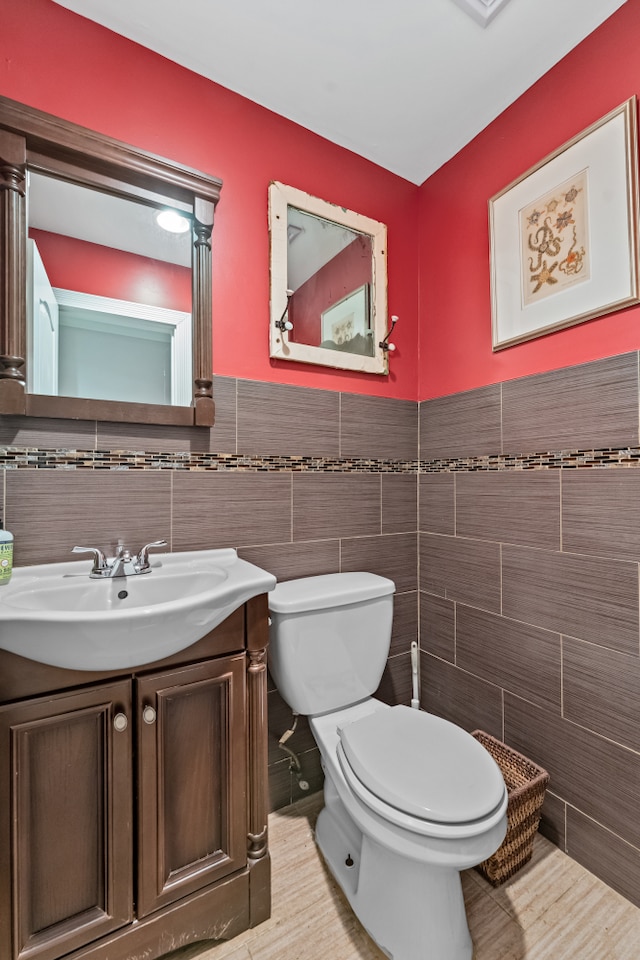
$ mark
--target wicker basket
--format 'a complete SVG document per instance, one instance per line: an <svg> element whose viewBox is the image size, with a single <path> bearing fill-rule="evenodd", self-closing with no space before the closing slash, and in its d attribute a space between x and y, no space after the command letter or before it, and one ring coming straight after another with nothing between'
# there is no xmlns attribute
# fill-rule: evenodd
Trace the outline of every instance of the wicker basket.
<svg viewBox="0 0 640 960"><path fill-rule="evenodd" d="M472 734L490 753L502 772L508 792L508 806L507 811L508 823L506 836L500 848L489 858L475 868L494 886L500 885L519 870L531 858L535 833L538 828L549 775L544 769L484 731L476 730Z"/></svg>

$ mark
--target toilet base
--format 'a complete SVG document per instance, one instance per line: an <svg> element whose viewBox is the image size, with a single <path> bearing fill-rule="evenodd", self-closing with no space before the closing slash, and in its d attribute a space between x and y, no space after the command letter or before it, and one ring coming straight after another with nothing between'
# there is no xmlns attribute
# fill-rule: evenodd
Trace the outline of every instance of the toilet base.
<svg viewBox="0 0 640 960"><path fill-rule="evenodd" d="M319 816L316 827L316 841L331 872L341 887L355 914L374 941L393 960L472 960L473 947L468 928L459 870L440 866L436 867L400 856L362 833L349 815L329 779L325 784L325 806Z"/></svg>

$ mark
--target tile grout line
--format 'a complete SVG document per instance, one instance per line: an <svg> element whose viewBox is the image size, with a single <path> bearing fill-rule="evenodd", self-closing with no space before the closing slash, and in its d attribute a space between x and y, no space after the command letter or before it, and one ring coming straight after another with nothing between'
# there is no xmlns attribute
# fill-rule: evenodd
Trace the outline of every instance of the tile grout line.
<svg viewBox="0 0 640 960"><path fill-rule="evenodd" d="M238 413L239 404L238 399L238 379L236 376L234 383L234 401L235 423L235 451L238 455L239 443Z"/></svg>
<svg viewBox="0 0 640 960"><path fill-rule="evenodd" d="M560 552L563 552L563 471L561 467L559 471L559 544Z"/></svg>
<svg viewBox="0 0 640 960"><path fill-rule="evenodd" d="M292 544L295 542L294 537L294 476L292 471L290 477L290 541Z"/></svg>
<svg viewBox="0 0 640 960"><path fill-rule="evenodd" d="M559 639L560 639L560 715L562 719L566 719L564 712L564 636L561 632Z"/></svg>
<svg viewBox="0 0 640 960"><path fill-rule="evenodd" d="M458 533L457 530L457 476L454 472L453 479L453 526L454 530L453 535L456 538Z"/></svg>
<svg viewBox="0 0 640 960"><path fill-rule="evenodd" d="M457 607L458 605L457 601L453 601L453 619L454 659L454 666L457 666Z"/></svg>
<svg viewBox="0 0 640 960"><path fill-rule="evenodd" d="M170 541L170 551L173 552L174 536L174 481L173 470L170 474L169 491L170 498L169 509L169 519Z"/></svg>

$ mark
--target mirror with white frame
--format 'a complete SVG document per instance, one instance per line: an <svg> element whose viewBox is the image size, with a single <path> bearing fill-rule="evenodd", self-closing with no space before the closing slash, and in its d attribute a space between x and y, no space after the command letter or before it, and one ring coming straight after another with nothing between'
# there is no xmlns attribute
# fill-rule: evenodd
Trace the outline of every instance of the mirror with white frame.
<svg viewBox="0 0 640 960"><path fill-rule="evenodd" d="M388 374L388 351L383 343L387 326L386 225L275 181L269 187L269 219L271 250L270 357L376 374Z"/></svg>

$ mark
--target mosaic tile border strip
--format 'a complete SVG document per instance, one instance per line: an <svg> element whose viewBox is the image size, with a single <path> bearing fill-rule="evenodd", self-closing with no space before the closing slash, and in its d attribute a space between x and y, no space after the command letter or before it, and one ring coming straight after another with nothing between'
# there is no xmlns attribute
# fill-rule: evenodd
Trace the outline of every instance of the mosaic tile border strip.
<svg viewBox="0 0 640 960"><path fill-rule="evenodd" d="M250 456L235 454L172 452L83 450L44 450L37 448L1 447L0 452L0 469L97 470L148 470L258 472L394 473L417 474L417 462L391 459L334 458L303 456Z"/></svg>
<svg viewBox="0 0 640 960"><path fill-rule="evenodd" d="M240 472L281 472L423 474L458 472L574 469L600 467L640 467L640 447L561 451L517 455L499 454L462 458L445 458L421 461L366 458L335 458L304 456L254 456L213 453L47 449L19 447L0 447L0 469L95 470L160 470Z"/></svg>
<svg viewBox="0 0 640 960"><path fill-rule="evenodd" d="M573 469L603 467L640 467L640 447L626 448L604 448L588 450L570 450L516 455L500 454L463 458L456 458L419 461L418 467L420 473L539 470L562 469Z"/></svg>

